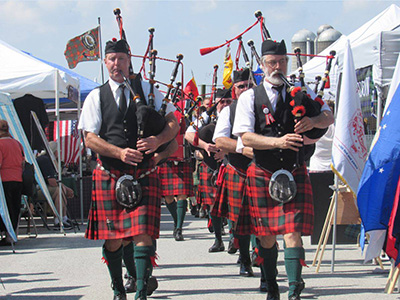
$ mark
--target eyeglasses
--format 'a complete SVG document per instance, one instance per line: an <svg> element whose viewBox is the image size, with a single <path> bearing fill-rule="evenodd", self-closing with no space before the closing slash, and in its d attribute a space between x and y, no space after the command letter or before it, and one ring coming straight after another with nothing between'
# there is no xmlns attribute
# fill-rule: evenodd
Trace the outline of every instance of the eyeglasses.
<svg viewBox="0 0 400 300"><path fill-rule="evenodd" d="M236 87L239 89L251 88L253 87L253 83L247 83L249 84L245 84L237 85Z"/></svg>
<svg viewBox="0 0 400 300"><path fill-rule="evenodd" d="M219 103L223 105L225 104L230 105L231 104L233 100L220 100Z"/></svg>
<svg viewBox="0 0 400 300"><path fill-rule="evenodd" d="M278 63L281 65L283 65L287 63L287 58L283 58L278 61L275 60L265 61L265 65L266 64L272 68L276 67Z"/></svg>

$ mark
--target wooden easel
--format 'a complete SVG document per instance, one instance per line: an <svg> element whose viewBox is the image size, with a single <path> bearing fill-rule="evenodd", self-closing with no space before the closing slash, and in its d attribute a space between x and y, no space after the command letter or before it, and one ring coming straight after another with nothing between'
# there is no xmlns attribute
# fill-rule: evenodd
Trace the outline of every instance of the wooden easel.
<svg viewBox="0 0 400 300"><path fill-rule="evenodd" d="M316 273L318 273L320 268L326 246L330 235L331 229L334 223L335 210L336 208L335 199L338 195L338 210L337 223L338 225L359 224L359 217L358 212L355 206L356 205L350 202L353 201L352 196L350 197L345 186L342 186L337 189L334 189L334 192L331 198L331 201L324 224L314 258L312 265L314 267L317 263ZM380 266L383 270L383 265L381 260L378 256L375 260Z"/></svg>

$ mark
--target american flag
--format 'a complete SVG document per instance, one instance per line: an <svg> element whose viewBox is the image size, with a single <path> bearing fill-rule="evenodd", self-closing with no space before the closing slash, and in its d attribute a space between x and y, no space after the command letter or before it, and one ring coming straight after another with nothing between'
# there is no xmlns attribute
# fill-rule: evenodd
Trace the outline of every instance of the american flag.
<svg viewBox="0 0 400 300"><path fill-rule="evenodd" d="M81 140L79 134L78 127L77 129L78 124L78 120L64 120L59 122L59 133L61 145L61 160L67 165L73 163L78 163L79 159L79 151ZM57 141L57 122L54 122L53 126L50 126L49 135L49 140Z"/></svg>

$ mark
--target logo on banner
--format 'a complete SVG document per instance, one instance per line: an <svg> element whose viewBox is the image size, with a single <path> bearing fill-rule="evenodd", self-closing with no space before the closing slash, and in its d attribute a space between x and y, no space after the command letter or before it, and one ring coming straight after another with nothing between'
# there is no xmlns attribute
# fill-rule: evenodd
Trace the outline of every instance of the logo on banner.
<svg viewBox="0 0 400 300"><path fill-rule="evenodd" d="M358 109L350 120L349 124L349 128L351 128L352 135L351 136L353 144L352 143L351 148L355 154L357 154L360 159L364 159L367 155L367 148L365 144L364 137L364 125L363 118L361 110Z"/></svg>

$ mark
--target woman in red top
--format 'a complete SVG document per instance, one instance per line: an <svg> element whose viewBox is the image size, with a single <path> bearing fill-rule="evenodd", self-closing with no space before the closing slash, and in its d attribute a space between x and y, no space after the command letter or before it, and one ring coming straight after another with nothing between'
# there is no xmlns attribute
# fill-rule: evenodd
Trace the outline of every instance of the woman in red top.
<svg viewBox="0 0 400 300"><path fill-rule="evenodd" d="M21 203L22 177L23 167L25 162L23 148L21 144L17 140L13 139L9 133L9 129L7 121L3 120L0 120L0 174L9 213L14 230L17 228L19 214ZM0 232L6 232L6 237L0 241L0 246L11 245L11 239L7 232L4 224L2 220L0 220Z"/></svg>

